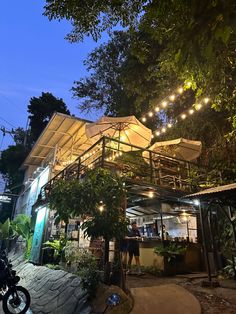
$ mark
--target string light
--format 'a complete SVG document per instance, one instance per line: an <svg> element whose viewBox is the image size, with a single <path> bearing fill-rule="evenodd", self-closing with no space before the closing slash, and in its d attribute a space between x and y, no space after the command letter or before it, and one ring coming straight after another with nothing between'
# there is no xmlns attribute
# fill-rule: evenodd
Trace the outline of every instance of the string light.
<svg viewBox="0 0 236 314"><path fill-rule="evenodd" d="M145 118L147 117L143 117L141 118L142 122L146 122L147 119Z"/></svg>
<svg viewBox="0 0 236 314"><path fill-rule="evenodd" d="M183 93L183 88L181 87L179 88L178 89L178 93L181 94Z"/></svg>
<svg viewBox="0 0 236 314"><path fill-rule="evenodd" d="M200 110L202 108L202 104L195 104L195 106L196 110Z"/></svg>
<svg viewBox="0 0 236 314"><path fill-rule="evenodd" d="M167 105L167 101L163 101L162 103L162 107L165 108Z"/></svg>
<svg viewBox="0 0 236 314"><path fill-rule="evenodd" d="M149 117L153 117L153 112L151 110L148 114Z"/></svg>
<svg viewBox="0 0 236 314"><path fill-rule="evenodd" d="M193 107L184 112L179 115L179 118L177 117L174 122L175 123L179 122L181 120L179 119L184 120L189 116L191 116L194 112L199 110L204 106L201 103L195 104L194 103ZM174 124L168 123L167 122L166 127L163 127L159 130L154 131L154 135L159 136L162 134L160 133L165 133L167 130L167 128L171 128L173 125ZM207 97L203 99L203 102L206 104L211 100Z"/></svg>
<svg viewBox="0 0 236 314"><path fill-rule="evenodd" d="M170 96L169 99L172 101L174 101L176 96L174 94Z"/></svg>
<svg viewBox="0 0 236 314"><path fill-rule="evenodd" d="M160 110L159 106L158 108L157 106L155 109L155 112L159 112Z"/></svg>

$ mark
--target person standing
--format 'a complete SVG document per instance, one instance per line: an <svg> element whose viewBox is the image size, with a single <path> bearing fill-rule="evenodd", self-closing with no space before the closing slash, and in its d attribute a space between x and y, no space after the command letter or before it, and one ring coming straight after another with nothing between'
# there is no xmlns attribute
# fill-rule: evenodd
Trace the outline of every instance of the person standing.
<svg viewBox="0 0 236 314"><path fill-rule="evenodd" d="M131 265L133 257L135 257L136 266L138 271L138 274L141 274L140 259L139 260L140 255L139 246L139 241L141 240L141 236L137 226L136 220L131 223L131 229L128 233L128 235L126 238L128 241L128 252L129 256L128 263L128 267L127 274L131 273Z"/></svg>

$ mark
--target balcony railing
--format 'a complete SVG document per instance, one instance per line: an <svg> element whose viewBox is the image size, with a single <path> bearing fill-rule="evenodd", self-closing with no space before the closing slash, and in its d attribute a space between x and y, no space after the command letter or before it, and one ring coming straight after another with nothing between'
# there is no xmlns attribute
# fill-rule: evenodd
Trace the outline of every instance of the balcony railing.
<svg viewBox="0 0 236 314"><path fill-rule="evenodd" d="M221 179L219 171L198 166L197 164L174 158L160 154L150 150L141 148L137 146L125 143L112 138L103 137L82 154L71 164L61 171L44 186L42 188L42 195L48 192L59 179L68 180L75 178L79 179L83 177L88 170L100 167L107 168L117 173L121 176L137 182L146 183L188 192L192 192L201 189L219 184Z"/></svg>

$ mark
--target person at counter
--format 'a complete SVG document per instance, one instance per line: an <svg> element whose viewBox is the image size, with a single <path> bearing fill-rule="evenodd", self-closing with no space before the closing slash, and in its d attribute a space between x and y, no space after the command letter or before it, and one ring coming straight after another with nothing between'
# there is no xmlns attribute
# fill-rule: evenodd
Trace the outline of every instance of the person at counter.
<svg viewBox="0 0 236 314"><path fill-rule="evenodd" d="M127 274L131 273L131 265L133 257L134 255L138 274L141 274L140 262L139 255L140 257L139 246L139 241L141 240L141 236L137 226L136 220L131 223L131 229L128 233L128 235L126 238L128 241L128 250L129 256L128 263Z"/></svg>
<svg viewBox="0 0 236 314"><path fill-rule="evenodd" d="M166 230L166 226L164 224L160 226L160 236L162 239L162 233L163 235L163 240L167 240L169 236L169 234Z"/></svg>

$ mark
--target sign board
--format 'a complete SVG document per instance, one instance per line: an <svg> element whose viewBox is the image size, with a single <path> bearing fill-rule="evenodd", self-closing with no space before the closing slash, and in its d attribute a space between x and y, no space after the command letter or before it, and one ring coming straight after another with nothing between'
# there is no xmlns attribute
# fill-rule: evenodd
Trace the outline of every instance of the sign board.
<svg viewBox="0 0 236 314"><path fill-rule="evenodd" d="M2 194L0 194L0 203L11 203L12 199L10 196Z"/></svg>

